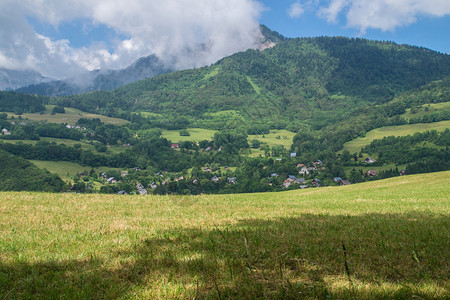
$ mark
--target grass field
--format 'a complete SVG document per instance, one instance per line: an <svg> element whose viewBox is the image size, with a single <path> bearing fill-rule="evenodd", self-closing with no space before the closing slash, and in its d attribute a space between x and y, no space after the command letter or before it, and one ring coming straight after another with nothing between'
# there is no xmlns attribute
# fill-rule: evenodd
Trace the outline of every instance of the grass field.
<svg viewBox="0 0 450 300"><path fill-rule="evenodd" d="M442 122L428 123L423 123L407 125L397 126L388 126L376 129L371 131L367 133L365 137L360 137L353 140L344 144L343 150L347 150L351 153L359 153L360 149L365 146L369 144L372 140L376 139L380 139L387 136L402 136L411 135L417 132L424 132L429 130L433 130L442 131L450 127L450 121L440 121Z"/></svg>
<svg viewBox="0 0 450 300"><path fill-rule="evenodd" d="M88 171L88 172L93 168L88 166L83 166L79 164L65 161L51 161L29 160L39 168L48 170L52 173L58 174L63 180L68 181L72 181L71 177L81 172ZM120 170L120 169L109 167L100 167L94 168L96 173L100 173L105 172L109 170Z"/></svg>
<svg viewBox="0 0 450 300"><path fill-rule="evenodd" d="M162 130L162 137L167 139L173 142L174 143L176 143L180 141L194 141L198 142L204 140L213 140L214 134L218 131L205 129L195 128L187 128L188 132L189 130L190 136L180 136L179 132L181 131L179 130Z"/></svg>
<svg viewBox="0 0 450 300"><path fill-rule="evenodd" d="M427 115L432 114L438 111L442 112L449 111L450 111L450 102L442 102L444 103L426 104L424 105L418 109L416 109L416 113L411 113L411 109L407 109L405 114L401 115L406 119L421 117Z"/></svg>
<svg viewBox="0 0 450 300"><path fill-rule="evenodd" d="M0 299L36 298L105 299L204 298L221 299L225 298L244 299L264 298L291 299L316 298L386 299L449 298L450 251L450 202L449 172L414 175L356 185L260 194L181 196L135 196L56 194L21 192L0 192Z"/></svg>
<svg viewBox="0 0 450 300"><path fill-rule="evenodd" d="M286 150L290 148L293 142L293 137L294 137L296 133L290 131L284 130L272 130L271 129L270 134L260 135L249 135L248 137L248 141L250 141L256 139L263 143L267 144L271 147L275 145L281 145L285 146Z"/></svg>
<svg viewBox="0 0 450 300"><path fill-rule="evenodd" d="M46 105L46 110L44 114L36 113L25 113L20 116L24 119L28 119L32 121L46 121L50 123L67 123L73 125L81 118L85 118L89 119L98 118L106 124L123 125L130 122L126 120L116 118L112 118L100 115L83 112L77 109L71 108L65 108L65 114L59 114L51 115L51 112L54 106L55 105ZM14 116L16 118L20 117L12 113L8 112L8 117Z"/></svg>

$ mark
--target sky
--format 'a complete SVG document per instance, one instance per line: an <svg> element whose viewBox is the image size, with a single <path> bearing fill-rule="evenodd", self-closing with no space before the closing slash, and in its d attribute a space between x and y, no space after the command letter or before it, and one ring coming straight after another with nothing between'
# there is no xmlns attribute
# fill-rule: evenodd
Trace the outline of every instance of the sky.
<svg viewBox="0 0 450 300"><path fill-rule="evenodd" d="M163 0L0 0L0 68L13 69L31 69L39 71L45 76L60 79L94 69L117 69L126 67L142 56L155 54L163 61L180 69L204 66L212 63L225 56L251 48L256 48L262 37L259 31L259 24L263 24L287 37L341 36L385 40L425 47L444 53L450 53L450 0Z"/></svg>

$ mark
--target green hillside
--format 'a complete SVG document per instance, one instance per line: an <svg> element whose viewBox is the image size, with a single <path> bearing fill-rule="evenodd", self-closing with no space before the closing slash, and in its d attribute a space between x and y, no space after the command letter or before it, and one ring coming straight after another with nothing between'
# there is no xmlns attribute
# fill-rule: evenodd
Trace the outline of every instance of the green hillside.
<svg viewBox="0 0 450 300"><path fill-rule="evenodd" d="M0 299L46 298L95 299L103 298L126 299L132 298L145 299L206 299L253 299L258 298L281 299L416 299L448 299L450 261L448 229L450 225L449 186L450 172L401 177L350 186L274 193L206 196L139 196L56 194L6 192L0 193Z"/></svg>
<svg viewBox="0 0 450 300"><path fill-rule="evenodd" d="M0 191L34 191L57 192L63 191L66 187L64 181L62 181L60 177L54 174L41 170L31 163L20 157L12 155L0 149L1 164L0 171Z"/></svg>
<svg viewBox="0 0 450 300"><path fill-rule="evenodd" d="M196 127L211 129L238 128L250 128L250 135L255 128L298 130L305 127L319 128L343 119L360 107L388 101L402 92L409 90L450 75L450 56L415 47L358 39L320 37L312 38L291 39L264 51L249 50L224 58L211 66L198 69L181 71L136 82L111 92L94 92L82 95L63 98L57 102L61 105L74 107L82 110L111 115L132 112L146 111L163 115L161 118L154 116L154 122L167 127L184 116L186 124ZM221 119L212 118L207 114L227 110L236 110L240 115Z"/></svg>

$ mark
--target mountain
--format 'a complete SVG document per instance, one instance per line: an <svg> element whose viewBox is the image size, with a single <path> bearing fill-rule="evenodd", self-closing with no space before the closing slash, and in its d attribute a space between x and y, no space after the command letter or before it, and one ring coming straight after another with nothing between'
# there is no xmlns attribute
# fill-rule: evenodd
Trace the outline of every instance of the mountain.
<svg viewBox="0 0 450 300"><path fill-rule="evenodd" d="M58 80L41 82L31 82L29 86L21 85L16 91L20 93L31 94L35 94L47 96L64 96L84 93L92 91L107 90L112 90L124 85L130 83L147 78L175 71L176 69L172 63L163 63L156 55L150 55L139 59L125 69L117 70L97 70L77 77L64 80ZM277 32L271 30L264 25L260 25L262 37L259 47L260 51L272 47L287 40L288 39ZM177 59L177 57L171 59L174 63ZM203 44L200 48L207 47Z"/></svg>
<svg viewBox="0 0 450 300"><path fill-rule="evenodd" d="M84 77L81 81L80 78L73 78L65 80L58 80L37 84L30 85L25 87L19 88L16 91L20 93L45 95L52 96L61 96L77 94L98 90L112 90L126 84L149 77L151 77L173 71L173 69L167 67L154 55L150 55L139 59L131 65L124 69L118 70L109 70L105 71L97 70L78 76Z"/></svg>
<svg viewBox="0 0 450 300"><path fill-rule="evenodd" d="M9 70L4 68L0 68L0 90L12 90L29 85L42 83L47 82L54 80L54 79L42 76L40 73L32 70Z"/></svg>
<svg viewBox="0 0 450 300"><path fill-rule="evenodd" d="M386 42L338 37L292 38L264 51L250 50L229 56L208 67L175 72L139 81L109 92L94 92L60 99L58 104L78 108L82 110L110 115L118 115L122 112L136 112L145 111L162 115L159 125L185 118L190 126L216 129L231 128L262 128L278 129L285 128L296 132L301 128L313 128L318 129L343 119L359 108L388 102L401 93L450 75L450 55L442 54L423 48Z"/></svg>

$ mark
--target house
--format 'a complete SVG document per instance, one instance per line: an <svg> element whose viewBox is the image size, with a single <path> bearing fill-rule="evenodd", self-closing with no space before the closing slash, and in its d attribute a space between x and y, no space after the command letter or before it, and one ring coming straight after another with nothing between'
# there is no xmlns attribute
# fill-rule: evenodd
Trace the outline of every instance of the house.
<svg viewBox="0 0 450 300"><path fill-rule="evenodd" d="M367 176L372 176L370 177L377 176L377 172L374 170L368 170L366 173Z"/></svg>
<svg viewBox="0 0 450 300"><path fill-rule="evenodd" d="M297 168L300 168L307 167L303 164L299 164L301 163L297 164Z"/></svg>
<svg viewBox="0 0 450 300"><path fill-rule="evenodd" d="M101 178L106 179L107 178L107 174L105 173L101 173Z"/></svg>
<svg viewBox="0 0 450 300"><path fill-rule="evenodd" d="M212 147L208 147L210 146L206 147L204 151L206 151L207 152L212 150Z"/></svg>
<svg viewBox="0 0 450 300"><path fill-rule="evenodd" d="M280 176L276 173L273 173L272 172L271 177L277 177Z"/></svg>
<svg viewBox="0 0 450 300"><path fill-rule="evenodd" d="M293 158L294 158L298 155L295 153L290 153L290 157Z"/></svg>
<svg viewBox="0 0 450 300"><path fill-rule="evenodd" d="M291 184L291 182L287 180L285 180L282 185L282 188L289 188Z"/></svg>
<svg viewBox="0 0 450 300"><path fill-rule="evenodd" d="M111 177L107 179L107 183L114 184L112 183L117 183L117 180L113 177Z"/></svg>
<svg viewBox="0 0 450 300"><path fill-rule="evenodd" d="M210 180L214 182L219 182L220 180L217 176L213 176Z"/></svg>
<svg viewBox="0 0 450 300"><path fill-rule="evenodd" d="M400 173L400 176L402 176L406 175L406 169L402 169Z"/></svg>
<svg viewBox="0 0 450 300"><path fill-rule="evenodd" d="M5 128L2 129L2 134L5 135L11 135L11 133Z"/></svg>
<svg viewBox="0 0 450 300"><path fill-rule="evenodd" d="M183 180L186 178L184 176L180 176L180 177L175 179L175 181L178 181Z"/></svg>
<svg viewBox="0 0 450 300"><path fill-rule="evenodd" d="M118 192L118 195L127 195L126 191L122 190Z"/></svg>
<svg viewBox="0 0 450 300"><path fill-rule="evenodd" d="M193 184L197 184L198 183L198 179L196 177L192 182Z"/></svg>
<svg viewBox="0 0 450 300"><path fill-rule="evenodd" d="M307 167L303 165L299 171L299 174L304 175L309 175L309 171Z"/></svg>
<svg viewBox="0 0 450 300"><path fill-rule="evenodd" d="M306 183L306 180L303 178L296 178L295 181L296 184L302 184Z"/></svg>
<svg viewBox="0 0 450 300"><path fill-rule="evenodd" d="M136 190L138 191L138 194L142 195L146 195L148 193L146 189L144 188Z"/></svg>
<svg viewBox="0 0 450 300"><path fill-rule="evenodd" d="M333 181L338 182L342 181L342 178L340 177L334 177Z"/></svg>
<svg viewBox="0 0 450 300"><path fill-rule="evenodd" d="M296 176L292 175L288 175L288 176L287 180L291 182L294 182L296 180Z"/></svg>
<svg viewBox="0 0 450 300"><path fill-rule="evenodd" d="M144 189L144 187L141 183L137 183L136 185L136 189L139 190L140 189Z"/></svg>
<svg viewBox="0 0 450 300"><path fill-rule="evenodd" d="M302 189L309 188L309 186L307 185L300 185L299 188Z"/></svg>
<svg viewBox="0 0 450 300"><path fill-rule="evenodd" d="M313 179L312 181L312 185L314 185L316 187L320 187L320 180L318 179Z"/></svg>
<svg viewBox="0 0 450 300"><path fill-rule="evenodd" d="M350 181L346 180L341 180L339 183L340 186L350 185Z"/></svg>
<svg viewBox="0 0 450 300"><path fill-rule="evenodd" d="M228 177L227 179L228 183L235 184L237 183L237 181L235 177Z"/></svg>
<svg viewBox="0 0 450 300"><path fill-rule="evenodd" d="M366 163L371 164L376 162L376 160L369 157L368 157L363 161Z"/></svg>
<svg viewBox="0 0 450 300"><path fill-rule="evenodd" d="M171 144L171 149L178 148L179 148L179 144L173 143L175 144Z"/></svg>
<svg viewBox="0 0 450 300"><path fill-rule="evenodd" d="M128 174L129 173L125 171L121 173L121 177L126 177Z"/></svg>
<svg viewBox="0 0 450 300"><path fill-rule="evenodd" d="M222 147L221 145L218 149L219 152L222 151Z"/></svg>
<svg viewBox="0 0 450 300"><path fill-rule="evenodd" d="M211 172L211 169L208 167L204 167L203 171L206 172Z"/></svg>
<svg viewBox="0 0 450 300"><path fill-rule="evenodd" d="M159 186L154 182L153 181L150 185L150 187L153 189L155 189Z"/></svg>

